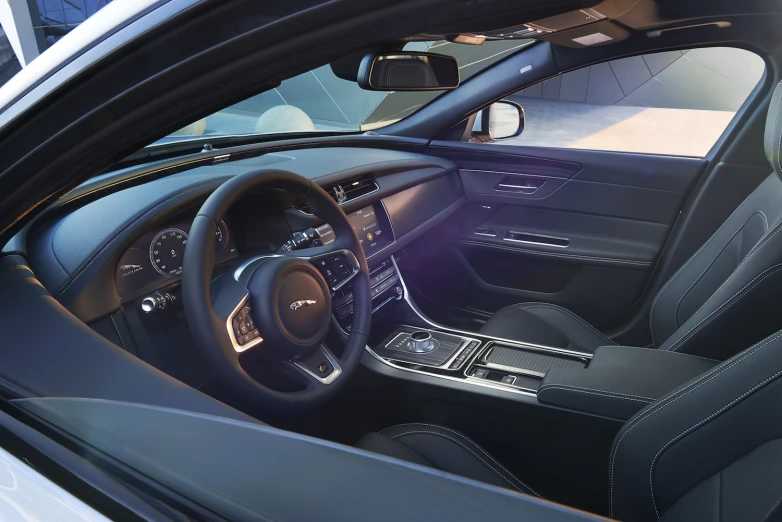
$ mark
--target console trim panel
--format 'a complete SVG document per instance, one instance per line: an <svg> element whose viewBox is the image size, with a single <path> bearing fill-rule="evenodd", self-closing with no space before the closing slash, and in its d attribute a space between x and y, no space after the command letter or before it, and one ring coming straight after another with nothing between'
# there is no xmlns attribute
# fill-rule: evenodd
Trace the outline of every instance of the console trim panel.
<svg viewBox="0 0 782 522"><path fill-rule="evenodd" d="M371 356L380 362L394 369L435 378L442 379L464 384L465 383L501 391L518 394L532 398L536 398L536 392L526 389L505 385L491 381L469 377L465 378L437 374L403 367L397 365L383 358L377 354L367 345L365 349Z"/></svg>

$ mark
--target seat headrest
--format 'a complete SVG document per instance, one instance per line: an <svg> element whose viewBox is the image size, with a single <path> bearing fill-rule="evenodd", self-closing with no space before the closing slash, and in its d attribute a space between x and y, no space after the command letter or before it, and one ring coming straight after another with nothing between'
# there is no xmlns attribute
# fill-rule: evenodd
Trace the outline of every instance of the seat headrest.
<svg viewBox="0 0 782 522"><path fill-rule="evenodd" d="M782 82L777 84L773 93L767 116L764 138L764 143L765 153L768 160L777 174L782 177Z"/></svg>

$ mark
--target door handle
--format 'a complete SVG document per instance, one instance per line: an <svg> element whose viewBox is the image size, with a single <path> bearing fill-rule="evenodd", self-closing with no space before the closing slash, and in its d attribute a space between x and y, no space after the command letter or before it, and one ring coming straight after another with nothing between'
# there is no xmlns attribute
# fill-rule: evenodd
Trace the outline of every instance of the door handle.
<svg viewBox="0 0 782 522"><path fill-rule="evenodd" d="M504 192L508 192L526 194L533 194L541 188L545 182L545 180L540 181L532 179L525 179L522 181L509 180L506 178L495 187L495 191Z"/></svg>

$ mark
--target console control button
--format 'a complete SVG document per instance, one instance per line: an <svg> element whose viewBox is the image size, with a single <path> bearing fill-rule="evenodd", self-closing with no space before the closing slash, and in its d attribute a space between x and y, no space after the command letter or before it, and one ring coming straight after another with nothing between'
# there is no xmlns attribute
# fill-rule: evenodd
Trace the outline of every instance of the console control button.
<svg viewBox="0 0 782 522"><path fill-rule="evenodd" d="M513 385L517 379L516 376L512 375L507 375L501 379L501 383L509 385Z"/></svg>
<svg viewBox="0 0 782 522"><path fill-rule="evenodd" d="M341 319L346 317L351 314L352 314L353 310L353 305L352 303L342 308L337 309L336 313L338 318Z"/></svg>
<svg viewBox="0 0 782 522"><path fill-rule="evenodd" d="M484 368L477 368L475 369L474 369L471 375L474 377L479 378L484 378L488 375L488 370Z"/></svg>
<svg viewBox="0 0 782 522"><path fill-rule="evenodd" d="M352 302L353 298L352 294L349 294L333 300L333 304L335 308L339 308L348 303Z"/></svg>
<svg viewBox="0 0 782 522"><path fill-rule="evenodd" d="M479 345L478 341L472 341L466 346L453 362L449 365L449 369L456 369L460 367L464 361L470 357L474 352Z"/></svg>

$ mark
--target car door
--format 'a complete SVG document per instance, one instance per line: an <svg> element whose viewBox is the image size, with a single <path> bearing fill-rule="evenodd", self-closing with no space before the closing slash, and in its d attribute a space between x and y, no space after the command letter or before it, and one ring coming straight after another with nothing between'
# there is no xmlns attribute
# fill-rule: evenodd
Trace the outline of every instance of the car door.
<svg viewBox="0 0 782 522"><path fill-rule="evenodd" d="M417 256L407 269L422 300L461 316L486 317L502 306L518 302L541 301L563 306L600 328L617 324L643 295L657 261L688 194L701 173L709 168L709 153L756 86L764 71L764 61L749 51L731 48L711 48L636 56L579 69L529 87L506 98L524 107L525 130L518 137L486 143L479 141L433 141L426 152L455 161L458 167L466 201L458 216L416 248Z"/></svg>

